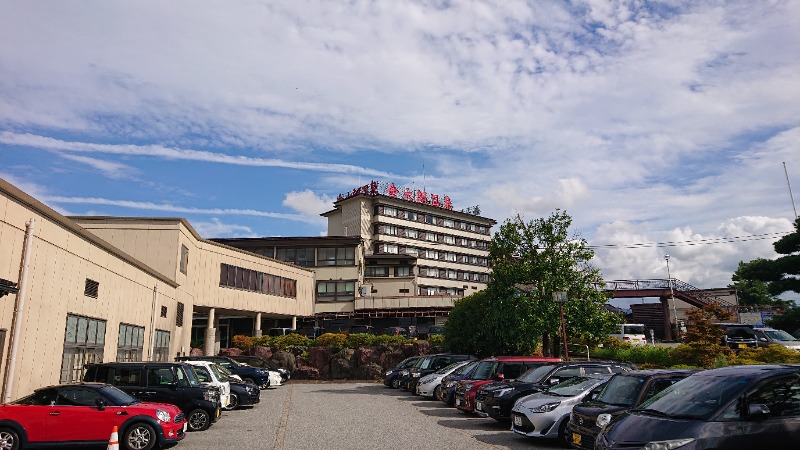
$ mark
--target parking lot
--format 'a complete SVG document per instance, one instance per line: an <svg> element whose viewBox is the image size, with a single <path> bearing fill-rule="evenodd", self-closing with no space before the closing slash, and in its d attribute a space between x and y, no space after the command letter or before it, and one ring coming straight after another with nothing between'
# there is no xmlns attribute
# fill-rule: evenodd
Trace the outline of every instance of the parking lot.
<svg viewBox="0 0 800 450"><path fill-rule="evenodd" d="M423 449L452 450L471 449L561 449L555 442L542 442L516 435L509 431L509 425L468 415L434 400L426 400L403 391L389 389L378 383L308 383L292 381L281 387L262 391L261 403L250 409L226 412L220 420L207 431L189 433L176 449L190 450L247 449L299 450L338 449L399 449L408 450Z"/></svg>

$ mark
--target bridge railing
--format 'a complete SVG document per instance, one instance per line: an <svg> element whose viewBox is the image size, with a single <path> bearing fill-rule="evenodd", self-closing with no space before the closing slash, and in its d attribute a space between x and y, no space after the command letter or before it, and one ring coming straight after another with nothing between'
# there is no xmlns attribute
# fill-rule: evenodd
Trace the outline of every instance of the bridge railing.
<svg viewBox="0 0 800 450"><path fill-rule="evenodd" d="M670 279L655 279L633 280L614 280L604 281L605 286L601 287L599 283L595 283L595 288L607 291L630 290L664 290L672 288L675 292L679 292L693 297L703 304L708 303L712 301L716 301L724 306L733 306L729 302L717 297L712 298L702 290L683 281L674 278Z"/></svg>

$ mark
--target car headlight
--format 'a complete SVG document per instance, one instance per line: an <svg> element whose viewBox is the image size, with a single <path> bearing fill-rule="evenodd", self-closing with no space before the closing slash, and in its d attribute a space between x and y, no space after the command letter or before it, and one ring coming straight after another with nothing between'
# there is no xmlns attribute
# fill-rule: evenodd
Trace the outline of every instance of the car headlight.
<svg viewBox="0 0 800 450"><path fill-rule="evenodd" d="M557 408L560 404L562 402L550 402L552 403L548 403L529 408L530 411L533 412L537 413L550 412Z"/></svg>
<svg viewBox="0 0 800 450"><path fill-rule="evenodd" d="M696 440L693 438L686 438L682 439L676 439L672 440L658 441L650 442L643 447L641 447L645 450L666 450L677 449Z"/></svg>
<svg viewBox="0 0 800 450"><path fill-rule="evenodd" d="M163 410L158 409L157 411L156 409L156 416L161 422L168 423L171 421L171 415L167 412Z"/></svg>
<svg viewBox="0 0 800 450"><path fill-rule="evenodd" d="M493 391L492 395L495 397L501 397L507 393L512 391L514 389L512 388L502 388L494 391Z"/></svg>
<svg viewBox="0 0 800 450"><path fill-rule="evenodd" d="M602 429L603 428L609 424L612 418L611 414L603 413L598 416L596 420L596 425Z"/></svg>
<svg viewBox="0 0 800 450"><path fill-rule="evenodd" d="M410 375L414 378L419 378L421 375L421 373L413 373Z"/></svg>
<svg viewBox="0 0 800 450"><path fill-rule="evenodd" d="M409 371L405 369L400 372L401 377L402 376L407 376L409 373Z"/></svg>
<svg viewBox="0 0 800 450"><path fill-rule="evenodd" d="M391 370L390 370L386 372L385 375L385 376L389 376L391 375L393 371Z"/></svg>
<svg viewBox="0 0 800 450"><path fill-rule="evenodd" d="M205 401L217 401L218 397L218 392L215 390L205 390L203 396Z"/></svg>
<svg viewBox="0 0 800 450"><path fill-rule="evenodd" d="M444 388L448 388L452 387L453 382L451 381L446 381L448 382L444 382L443 385Z"/></svg>

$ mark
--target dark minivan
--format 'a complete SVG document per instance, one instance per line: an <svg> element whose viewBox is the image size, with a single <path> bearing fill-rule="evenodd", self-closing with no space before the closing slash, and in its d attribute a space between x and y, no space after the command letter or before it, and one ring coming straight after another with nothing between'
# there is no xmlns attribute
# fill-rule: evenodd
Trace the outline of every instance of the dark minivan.
<svg viewBox="0 0 800 450"><path fill-rule="evenodd" d="M674 384L639 406L616 418L597 437L594 449L599 450L653 448L692 450L708 449L747 450L767 448L774 449L796 449L800 440L800 365L741 365L701 371Z"/></svg>
<svg viewBox="0 0 800 450"><path fill-rule="evenodd" d="M157 362L114 362L112 363L97 363L87 364L83 382L98 382L110 384L142 401L173 404L179 408L186 416L188 429L192 431L205 430L221 416L220 395L215 388L203 386L190 365L183 363Z"/></svg>

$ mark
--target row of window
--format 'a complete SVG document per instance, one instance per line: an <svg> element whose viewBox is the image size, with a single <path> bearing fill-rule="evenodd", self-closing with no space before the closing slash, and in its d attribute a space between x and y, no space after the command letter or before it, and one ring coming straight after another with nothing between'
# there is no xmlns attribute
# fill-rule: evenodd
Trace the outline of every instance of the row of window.
<svg viewBox="0 0 800 450"><path fill-rule="evenodd" d="M93 298L99 298L99 282L86 278L85 281L85 286L84 295ZM176 326L181 327L183 326L184 305L181 301L177 303L176 318ZM167 317L167 307L162 305L160 311L160 317Z"/></svg>
<svg viewBox="0 0 800 450"><path fill-rule="evenodd" d="M384 205L375 205L374 214L398 218L416 222L420 222L438 226L472 232L485 235L489 235L489 227L484 225L447 218L430 214L422 214L412 211Z"/></svg>
<svg viewBox="0 0 800 450"><path fill-rule="evenodd" d="M447 269L435 267L426 267L420 266L419 271L420 277L436 278L457 280L464 281L471 281L483 283L488 283L489 279L489 275L485 273L464 272L452 269Z"/></svg>
<svg viewBox="0 0 800 450"><path fill-rule="evenodd" d="M412 267L408 266L402 266L390 268L389 266L366 266L365 269L365 277L389 277L392 271L395 277L408 277L413 276L413 272Z"/></svg>
<svg viewBox="0 0 800 450"><path fill-rule="evenodd" d="M220 286L241 289L254 292L285 297L296 298L297 293L296 288L296 280L269 274L254 270L239 267L222 263L220 273Z"/></svg>
<svg viewBox="0 0 800 450"><path fill-rule="evenodd" d="M488 258L480 256L441 251L433 249L425 249L389 243L379 243L375 244L374 250L376 254L397 254L414 256L421 259L425 259L443 261L480 266L484 267L488 267Z"/></svg>
<svg viewBox="0 0 800 450"><path fill-rule="evenodd" d="M103 361L106 329L107 324L106 320L68 314L66 324L65 338L60 377L60 382L64 383L81 381L83 377L84 365ZM127 324L120 324L119 328L117 354L117 361L141 361L143 356L144 334L144 327ZM155 330L153 361L167 361L169 354L170 332L162 330Z"/></svg>
<svg viewBox="0 0 800 450"><path fill-rule="evenodd" d="M419 286L418 291L419 296L440 296L444 295L457 296L464 296L464 289L458 288L450 288L438 286Z"/></svg>
<svg viewBox="0 0 800 450"><path fill-rule="evenodd" d="M273 258L300 266L305 267L348 266L355 266L355 247L268 247L257 249L248 249L254 253Z"/></svg>
<svg viewBox="0 0 800 450"><path fill-rule="evenodd" d="M356 292L356 281L321 281L317 283L317 302L350 302L354 301ZM464 296L464 288L458 288L435 286L420 286L416 295L425 296L439 296L443 295L460 296ZM408 289L400 289L400 294L409 294Z"/></svg>
<svg viewBox="0 0 800 450"><path fill-rule="evenodd" d="M484 240L469 239L452 235L438 233L410 228L399 227L394 225L380 224L374 225L374 233L401 237L429 242L439 243L483 250L488 250L489 242Z"/></svg>

